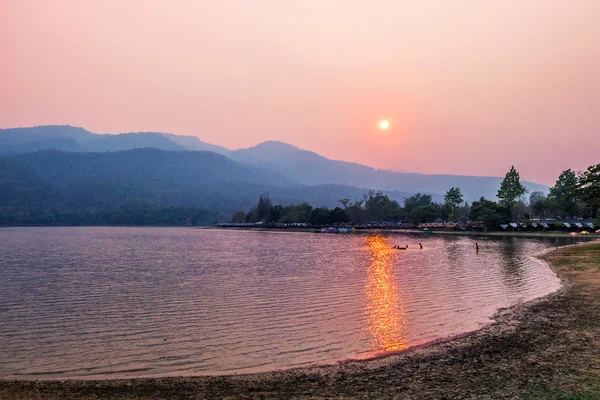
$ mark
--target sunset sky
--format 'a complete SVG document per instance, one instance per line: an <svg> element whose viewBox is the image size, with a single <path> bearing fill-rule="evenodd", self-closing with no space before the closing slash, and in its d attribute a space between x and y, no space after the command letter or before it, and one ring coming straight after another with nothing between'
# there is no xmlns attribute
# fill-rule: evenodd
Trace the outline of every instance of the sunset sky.
<svg viewBox="0 0 600 400"><path fill-rule="evenodd" d="M202 140L232 148L248 147L265 140L281 140L326 156L394 170L475 175L503 175L513 163L524 179L551 184L565 168L583 169L600 159L600 0L412 0L302 0L160 1L0 0L0 128L67 123L99 133L154 131L196 135ZM389 130L378 129L382 118L390 121Z"/></svg>

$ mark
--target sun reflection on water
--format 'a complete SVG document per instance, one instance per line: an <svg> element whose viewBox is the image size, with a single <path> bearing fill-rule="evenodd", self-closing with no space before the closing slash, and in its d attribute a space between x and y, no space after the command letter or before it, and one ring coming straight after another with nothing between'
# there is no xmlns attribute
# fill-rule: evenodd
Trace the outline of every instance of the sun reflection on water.
<svg viewBox="0 0 600 400"><path fill-rule="evenodd" d="M405 315L402 305L402 300L399 294L397 285L394 279L393 270L393 259L397 255L396 250L392 249L387 239L379 235L365 238L368 249L370 260L368 271L368 278L366 290L369 301L366 309L368 324L367 329L373 337L372 342L373 347L377 350L391 351L405 349L407 340L406 336Z"/></svg>

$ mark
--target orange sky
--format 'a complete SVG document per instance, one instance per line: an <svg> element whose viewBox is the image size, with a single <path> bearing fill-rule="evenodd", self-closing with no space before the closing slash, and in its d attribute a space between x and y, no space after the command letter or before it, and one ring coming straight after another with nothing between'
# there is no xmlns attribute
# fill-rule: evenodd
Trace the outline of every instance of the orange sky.
<svg viewBox="0 0 600 400"><path fill-rule="evenodd" d="M232 148L246 147L268 139L285 141L332 158L358 162L376 167L433 173L503 176L513 163L525 179L551 184L564 168L583 169L600 160L600 0L418 0L304 0L158 1L0 0L0 127L64 124L81 126L98 133L158 131L198 135L202 140ZM376 129L379 118L389 118L392 127L383 135Z"/></svg>

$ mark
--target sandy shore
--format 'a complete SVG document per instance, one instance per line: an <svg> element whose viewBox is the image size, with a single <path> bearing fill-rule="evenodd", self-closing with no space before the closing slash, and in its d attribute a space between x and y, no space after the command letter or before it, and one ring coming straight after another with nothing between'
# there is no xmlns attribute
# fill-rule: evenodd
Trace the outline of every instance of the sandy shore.
<svg viewBox="0 0 600 400"><path fill-rule="evenodd" d="M336 365L248 375L187 378L168 378L80 381L0 381L0 399L84 399L106 398L129 399L216 399L326 398L341 399L349 398L446 399L518 398L533 399L600 399L600 243L560 248L543 256L564 283L563 289L546 297L498 311L492 324L480 330L457 337L410 349L404 352L370 360L348 362Z"/></svg>

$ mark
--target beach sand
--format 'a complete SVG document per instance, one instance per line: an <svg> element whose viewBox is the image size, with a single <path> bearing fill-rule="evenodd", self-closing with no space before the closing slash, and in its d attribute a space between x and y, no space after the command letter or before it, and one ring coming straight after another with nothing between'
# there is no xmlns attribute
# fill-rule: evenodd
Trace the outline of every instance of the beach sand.
<svg viewBox="0 0 600 400"><path fill-rule="evenodd" d="M486 399L539 398L600 399L600 242L560 248L542 256L562 280L564 287L557 292L536 300L498 311L492 324L474 332L412 348L403 352L363 361L351 361L334 365L247 375L201 377L95 380L28 381L0 380L0 399L91 399L104 398L127 399L280 399L306 398L323 399L369 398L378 399Z"/></svg>

